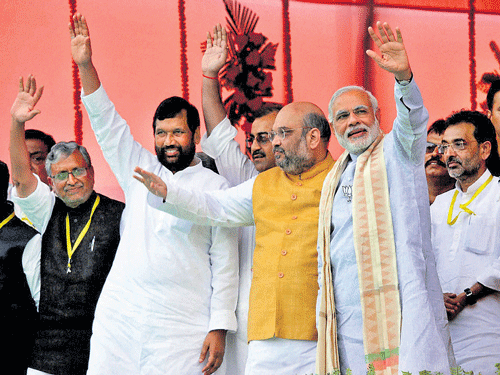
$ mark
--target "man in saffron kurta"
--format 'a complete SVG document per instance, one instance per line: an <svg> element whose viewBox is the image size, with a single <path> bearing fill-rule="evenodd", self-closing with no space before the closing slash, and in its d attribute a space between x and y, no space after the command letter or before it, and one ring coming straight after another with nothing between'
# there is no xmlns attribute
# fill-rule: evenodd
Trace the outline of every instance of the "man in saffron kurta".
<svg viewBox="0 0 500 375"><path fill-rule="evenodd" d="M143 177L138 177L152 192L166 199L166 203L151 194L149 198L150 204L173 215L202 224L225 226L256 226L256 243L253 262L253 275L250 296L248 331L249 348L245 374L272 375L313 373L317 334L315 327L315 303L317 291L317 256L316 247L319 198L323 181L334 162L327 150L330 133L330 129L326 119L318 107L310 103L293 103L284 107L277 115L271 135L276 162L279 168L273 168L261 173L256 177L226 191L209 192L202 194L184 189L170 180L162 180L156 176L139 168L135 170Z"/></svg>
<svg viewBox="0 0 500 375"><path fill-rule="evenodd" d="M374 366L378 374L409 372L415 374L425 370L449 373L450 365L454 364L452 354L449 358L450 342L440 295L440 288L430 244L429 208L426 182L423 165L428 115L413 77L399 30L395 36L388 25L377 23L380 37L369 27L369 32L382 53L381 58L372 51L368 53L384 69L394 74L397 115L392 131L384 138L379 128L377 100L370 93L358 86L343 87L334 94L329 104L330 120L340 144L347 149L325 181L320 209L319 263L320 271L320 291L318 303L318 354L317 373L322 375L340 368L343 374L349 369L356 375L365 374L369 364Z"/></svg>

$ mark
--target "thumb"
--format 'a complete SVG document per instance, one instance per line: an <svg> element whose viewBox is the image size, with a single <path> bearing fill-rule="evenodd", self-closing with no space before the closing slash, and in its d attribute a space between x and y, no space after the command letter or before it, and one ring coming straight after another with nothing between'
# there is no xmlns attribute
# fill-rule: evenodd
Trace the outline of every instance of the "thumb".
<svg viewBox="0 0 500 375"><path fill-rule="evenodd" d="M202 363L205 359L208 352L209 346L207 341L205 340L203 344L199 359L199 363Z"/></svg>

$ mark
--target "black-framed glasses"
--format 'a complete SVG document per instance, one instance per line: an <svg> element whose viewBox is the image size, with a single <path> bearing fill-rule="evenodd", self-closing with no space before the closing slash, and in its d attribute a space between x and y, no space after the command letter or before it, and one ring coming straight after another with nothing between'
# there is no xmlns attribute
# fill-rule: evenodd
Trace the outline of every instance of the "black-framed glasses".
<svg viewBox="0 0 500 375"><path fill-rule="evenodd" d="M314 127L308 126L302 126L304 127L294 129L286 128L278 128L278 131L273 131L269 132L269 138L272 142L277 136L283 140L287 137L287 135L291 134L295 131L301 129L311 129Z"/></svg>
<svg viewBox="0 0 500 375"><path fill-rule="evenodd" d="M271 141L269 132L260 132L255 136L251 133L246 139L246 145L249 149L251 147L254 141L254 140L261 145L266 144Z"/></svg>
<svg viewBox="0 0 500 375"><path fill-rule="evenodd" d="M59 181L66 181L69 177L70 173L73 177L77 178L82 177L87 175L87 171L88 167L84 167L82 168L75 168L71 171L62 171L51 177L52 178Z"/></svg>
<svg viewBox="0 0 500 375"><path fill-rule="evenodd" d="M445 154L445 153L448 149L450 147L455 151L460 151L465 149L469 143L463 140L457 140L450 143L443 143L438 146L438 152L441 154Z"/></svg>

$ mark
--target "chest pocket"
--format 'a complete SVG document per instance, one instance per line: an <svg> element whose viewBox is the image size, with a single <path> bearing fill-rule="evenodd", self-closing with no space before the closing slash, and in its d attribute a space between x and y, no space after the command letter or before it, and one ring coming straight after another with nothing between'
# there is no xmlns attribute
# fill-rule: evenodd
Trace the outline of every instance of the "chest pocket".
<svg viewBox="0 0 500 375"><path fill-rule="evenodd" d="M465 250L471 253L479 255L490 255L493 251L498 242L497 239L497 228L493 219L488 214L481 217L475 215L471 215L466 229L464 245Z"/></svg>

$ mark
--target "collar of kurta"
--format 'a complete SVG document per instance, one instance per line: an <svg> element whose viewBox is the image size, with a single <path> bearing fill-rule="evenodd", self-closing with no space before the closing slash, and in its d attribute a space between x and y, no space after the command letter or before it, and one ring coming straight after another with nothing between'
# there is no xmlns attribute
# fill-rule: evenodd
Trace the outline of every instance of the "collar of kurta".
<svg viewBox="0 0 500 375"><path fill-rule="evenodd" d="M320 162L315 165L305 172L298 175L293 175L285 173L285 174L290 180L294 182L301 181L313 178L319 174L330 168L334 163L334 161L330 153L327 151L327 156Z"/></svg>

